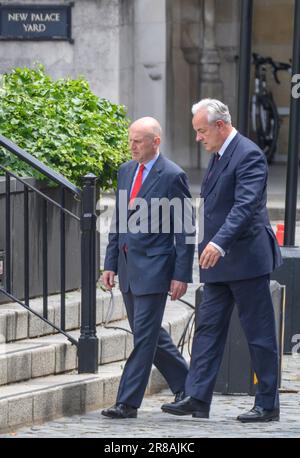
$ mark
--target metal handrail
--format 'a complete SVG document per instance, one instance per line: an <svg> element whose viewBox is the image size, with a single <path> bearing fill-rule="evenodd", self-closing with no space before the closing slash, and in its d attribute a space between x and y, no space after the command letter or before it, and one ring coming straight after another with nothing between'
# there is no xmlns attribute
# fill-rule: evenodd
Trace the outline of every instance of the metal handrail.
<svg viewBox="0 0 300 458"><path fill-rule="evenodd" d="M5 167L0 164L0 169L4 170L5 172L20 182L26 187L30 189L49 202L53 205L60 209L60 210L66 214L67 214L78 221L80 221L80 217L79 217L59 204L48 196L39 190L35 187L25 182L25 180L19 177Z"/></svg>
<svg viewBox="0 0 300 458"><path fill-rule="evenodd" d="M13 295L9 293L4 289L0 287L0 292L5 295L10 299L15 302L16 302L31 313L32 313L43 321L48 325L52 327L60 333L64 335L71 343L77 347L78 347L78 341L75 339L68 333L63 330L47 319L33 309L17 298Z"/></svg>
<svg viewBox="0 0 300 458"><path fill-rule="evenodd" d="M96 201L96 185L97 177L91 173L82 177L82 191L59 173L53 170L25 151L10 140L0 134L0 146L7 150L34 169L61 187L61 204L55 201L2 165L0 167L5 173L5 251L6 255L5 270L5 288L0 288L0 292L26 309L67 337L69 341L77 347L78 363L78 373L90 372L95 373L98 369L99 340L96 333ZM80 223L81 237L81 305L80 336L78 340L74 339L71 335L65 332L65 308L66 264L65 218L67 214ZM42 315L30 308L30 269L29 246L30 241L29 220L29 189L38 194L43 199L41 236L42 244L42 263L43 311ZM47 207L48 203L60 209L60 229L61 309L61 323L60 327L48 320L48 231L47 224L48 212ZM11 254L12 246L11 240L12 236L11 223L11 177L22 183L24 187L23 210L24 234L24 302L17 298L12 291L12 258ZM73 198L81 202L81 216L79 217L65 208L65 193L66 189L73 194Z"/></svg>
<svg viewBox="0 0 300 458"><path fill-rule="evenodd" d="M41 173L46 176L53 181L69 190L80 197L81 190L59 173L53 170L41 162L33 156L25 151L10 140L4 136L0 134L0 146L2 146L11 152L19 158Z"/></svg>

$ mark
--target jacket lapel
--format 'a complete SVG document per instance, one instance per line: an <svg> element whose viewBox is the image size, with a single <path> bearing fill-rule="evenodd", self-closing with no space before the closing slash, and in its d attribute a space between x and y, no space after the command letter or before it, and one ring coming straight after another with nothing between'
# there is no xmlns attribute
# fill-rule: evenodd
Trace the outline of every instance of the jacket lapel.
<svg viewBox="0 0 300 458"><path fill-rule="evenodd" d="M202 182L201 187L201 191L200 193L202 197L203 195L206 183L211 172L211 170L214 164L214 155L212 154L209 162L205 173Z"/></svg>
<svg viewBox="0 0 300 458"><path fill-rule="evenodd" d="M215 165L214 170L211 176L207 181L207 183L204 183L203 190L203 194L201 190L201 196L205 198L207 197L207 196L212 190L220 176L222 172L225 168L230 160L233 153L238 143L240 136L238 132L237 134L229 144L220 160L219 159Z"/></svg>
<svg viewBox="0 0 300 458"><path fill-rule="evenodd" d="M159 179L160 177L160 173L162 166L163 162L163 158L161 154L160 153L158 158L152 167L149 174L148 175L144 181L142 185L139 193L138 196L142 198L146 196L146 195L154 185Z"/></svg>

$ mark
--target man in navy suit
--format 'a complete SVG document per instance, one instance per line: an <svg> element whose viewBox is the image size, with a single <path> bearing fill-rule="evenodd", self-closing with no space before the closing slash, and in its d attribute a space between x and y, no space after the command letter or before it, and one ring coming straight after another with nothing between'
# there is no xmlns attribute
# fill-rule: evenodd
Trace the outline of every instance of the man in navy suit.
<svg viewBox="0 0 300 458"><path fill-rule="evenodd" d="M176 403L162 405L162 410L175 415L191 415L202 418L208 418L215 383L222 358L227 334L234 303L238 306L239 317L248 342L253 367L258 379L258 386L254 406L249 412L239 415L237 419L243 422L254 422L279 420L278 374L278 357L273 306L269 286L269 274L282 263L280 250L270 224L266 204L266 193L268 169L265 156L256 144L238 133L232 125L228 107L218 100L204 99L192 107L193 119L193 127L196 132L196 140L202 143L211 157L202 185L201 194L204 200L204 236L199 246L200 280L205 283L204 288L203 301L196 309L197 323L193 343L190 368L185 387L186 398Z"/></svg>
<svg viewBox="0 0 300 458"><path fill-rule="evenodd" d="M103 415L112 418L135 418L143 398L153 362L166 379L177 400L181 398L188 370L186 362L172 341L168 333L161 326L168 292L170 291L172 300L179 299L186 291L188 282L192 282L192 268L194 253L193 232L193 216L186 174L176 165L160 153L161 127L155 118L146 117L137 120L129 127L129 143L133 160L122 165L119 171L115 213L115 230L110 232L102 279L105 286L110 290L114 285L114 278L118 273L119 282L134 338L134 348L127 361L120 382L116 403L113 407L102 411ZM171 206L162 217L161 211L158 217L153 217L155 204L161 198L168 202L177 202L177 210ZM176 228L176 224L185 220L185 224ZM140 222L140 231L136 230L135 223ZM128 206L129 211L124 220L124 211ZM170 216L169 226L166 222Z"/></svg>

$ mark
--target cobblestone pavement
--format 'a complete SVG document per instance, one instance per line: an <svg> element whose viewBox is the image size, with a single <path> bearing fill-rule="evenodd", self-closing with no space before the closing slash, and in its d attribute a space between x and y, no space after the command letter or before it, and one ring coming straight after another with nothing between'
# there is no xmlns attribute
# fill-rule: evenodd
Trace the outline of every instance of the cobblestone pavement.
<svg viewBox="0 0 300 458"><path fill-rule="evenodd" d="M8 433L0 437L35 438L132 438L191 438L214 437L258 437L262 438L275 437L300 437L300 353L292 355L285 355L283 363L283 379L280 398L281 404L281 421L255 425L247 424L242 424L236 420L236 416L240 413L247 410L252 406L253 398L246 395L215 395L212 404L210 419L195 419L189 416L183 417L177 417L163 413L160 409L161 404L174 399L168 390L145 398L139 411L137 419L113 420L103 417L100 410L90 412L83 415L78 415L71 417L65 417L39 425L21 429L16 432Z"/></svg>

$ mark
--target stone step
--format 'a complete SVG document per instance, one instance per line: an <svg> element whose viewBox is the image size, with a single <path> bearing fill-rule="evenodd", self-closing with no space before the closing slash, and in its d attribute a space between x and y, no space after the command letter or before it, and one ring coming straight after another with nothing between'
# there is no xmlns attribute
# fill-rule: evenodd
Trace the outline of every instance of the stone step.
<svg viewBox="0 0 300 458"><path fill-rule="evenodd" d="M76 369L76 349L67 341L62 341L62 335L53 335L5 345L8 351L0 356L0 373L3 381L3 375L7 366L7 373L13 381L18 368L27 366L31 369L23 373L29 380L14 382L1 386L0 397L0 433L10 431L22 426L42 422L62 416L82 413L112 404L115 400L120 379L126 359L132 349L132 336L126 332L118 329L107 329L101 326L98 334L100 342L99 363L99 369L97 374L77 374ZM190 309L180 303L168 301L163 322L164 327L171 333L173 340L177 343L191 313ZM157 370L153 368L147 389L148 394L157 392L166 387L166 382ZM129 326L126 322L121 320L109 324L109 326ZM32 347L15 348L12 347L26 342ZM67 370L69 373L57 374L60 370ZM45 376L49 371L50 366L53 374ZM76 331L72 331L72 335L76 336Z"/></svg>
<svg viewBox="0 0 300 458"><path fill-rule="evenodd" d="M0 304L0 343L17 341L24 339L52 334L57 332L55 329L27 310L17 303ZM81 294L79 290L66 293L65 321L66 323L66 331L78 328L80 323L81 303ZM111 293L102 290L101 288L97 288L96 324L104 323L110 304ZM55 325L60 326L61 313L60 308L60 295L53 295L48 297L48 320L54 323ZM114 303L115 301L114 313L111 319L116 320L124 319L126 315L125 309L120 291L116 290L114 294ZM34 310L42 315L43 309L42 298L30 299L30 307Z"/></svg>
<svg viewBox="0 0 300 458"><path fill-rule="evenodd" d="M37 338L25 339L9 343L0 344L0 385L5 385L45 376L63 373L77 369L77 350L76 346L71 344L62 334L53 334ZM130 329L127 320L110 321L108 329L102 325L97 326L97 335L99 339L99 365L106 364L127 359L133 347L133 343L132 334L118 328ZM168 301L165 312L163 321L163 325L171 335L175 343L177 344L190 315L190 310L186 306ZM69 332L75 339L79 339L80 329Z"/></svg>
<svg viewBox="0 0 300 458"><path fill-rule="evenodd" d="M0 434L9 431L13 431L23 426L41 423L59 417L80 414L114 404L124 364L119 362L100 366L98 374L66 374L39 378L1 388L0 403ZM157 370L153 367L145 395L158 392L167 387L166 382Z"/></svg>

